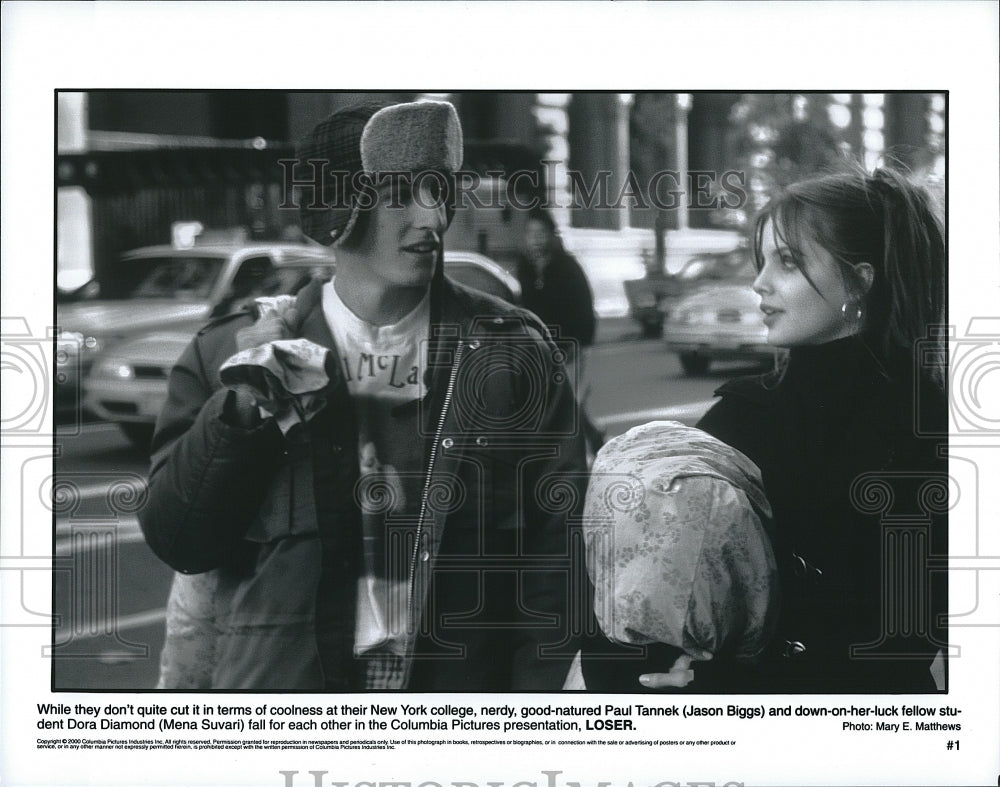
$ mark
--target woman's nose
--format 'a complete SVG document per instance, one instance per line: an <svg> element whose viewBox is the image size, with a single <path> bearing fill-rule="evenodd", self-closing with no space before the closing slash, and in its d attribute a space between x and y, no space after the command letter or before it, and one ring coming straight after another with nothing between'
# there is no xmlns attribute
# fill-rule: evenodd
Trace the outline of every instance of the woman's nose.
<svg viewBox="0 0 1000 787"><path fill-rule="evenodd" d="M770 285L768 275L768 265L765 263L759 271L752 284L752 290L759 295L762 295L770 291Z"/></svg>

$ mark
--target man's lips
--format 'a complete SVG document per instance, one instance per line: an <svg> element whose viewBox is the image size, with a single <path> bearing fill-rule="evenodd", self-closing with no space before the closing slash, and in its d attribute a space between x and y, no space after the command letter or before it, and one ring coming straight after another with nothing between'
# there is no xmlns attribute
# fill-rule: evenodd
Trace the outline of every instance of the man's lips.
<svg viewBox="0 0 1000 787"><path fill-rule="evenodd" d="M402 247L404 251L416 254L425 254L434 253L438 250L439 246L438 242L431 240L421 241L407 245Z"/></svg>

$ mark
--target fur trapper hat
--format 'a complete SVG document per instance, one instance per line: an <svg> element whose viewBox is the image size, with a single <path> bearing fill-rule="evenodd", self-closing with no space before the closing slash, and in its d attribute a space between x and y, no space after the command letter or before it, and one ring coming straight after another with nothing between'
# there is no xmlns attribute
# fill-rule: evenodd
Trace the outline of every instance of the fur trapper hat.
<svg viewBox="0 0 1000 787"><path fill-rule="evenodd" d="M300 207L302 230L307 236L324 245L340 245L356 226L359 216L359 175L371 180L380 173L410 173L414 176L421 172L434 171L449 177L460 168L463 157L462 131L455 108L450 102L422 101L402 104L367 103L338 110L317 125L297 148L295 180L300 190L297 200ZM301 185L313 176L322 181L322 194L309 194ZM453 211L449 208L449 222Z"/></svg>

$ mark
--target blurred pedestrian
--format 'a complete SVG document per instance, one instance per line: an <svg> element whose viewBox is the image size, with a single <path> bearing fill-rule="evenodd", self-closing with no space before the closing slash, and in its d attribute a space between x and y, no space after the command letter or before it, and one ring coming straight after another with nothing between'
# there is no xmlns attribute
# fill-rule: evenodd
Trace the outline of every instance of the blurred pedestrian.
<svg viewBox="0 0 1000 787"><path fill-rule="evenodd" d="M585 349L593 344L596 328L593 295L584 271L574 256L565 250L551 214L537 206L528 213L524 241L524 253L519 261L517 273L522 289L523 305L542 319L545 324L558 328L558 338L574 340L574 345Z"/></svg>
<svg viewBox="0 0 1000 787"><path fill-rule="evenodd" d="M549 327L564 354L568 375L576 384L582 422L593 451L603 443L603 436L586 415L586 401L589 391L585 378L587 349L594 343L596 324L593 295L585 273L576 258L565 249L551 214L540 206L529 210L526 222L523 253L518 260L517 275L521 285L523 305L535 314Z"/></svg>
<svg viewBox="0 0 1000 787"><path fill-rule="evenodd" d="M946 572L930 568L947 554L947 403L944 386L945 358L941 328L945 314L946 262L942 227L927 193L890 169L880 169L869 175L859 171L795 183L757 216L753 237L757 276L754 282L771 344L790 349L786 365L772 373L728 382L716 392L721 398L697 426L747 455L759 468L774 518L772 545L778 566L782 601L775 637L756 664L739 666L722 654L704 664L690 652L669 671L646 662L632 667L633 676L644 673L644 685L658 689L686 685L693 691L792 693L935 692L944 686Z"/></svg>
<svg viewBox="0 0 1000 787"><path fill-rule="evenodd" d="M540 322L528 312L450 281L443 275L443 236L453 213L446 199L462 157L461 130L454 107L441 101L390 105L370 104L337 111L314 129L299 150L298 179L309 169L320 182L300 200L304 230L315 242L337 246L337 270L332 282L311 282L296 296L259 300L256 311L219 319L198 333L171 374L168 398L153 438L149 499L139 521L155 553L179 572L215 575L203 582L175 582L160 686L241 690L359 691L363 690L460 691L559 690L575 647L570 625L572 576L569 523L585 476L583 440L576 435L574 392L558 372L556 351Z"/></svg>

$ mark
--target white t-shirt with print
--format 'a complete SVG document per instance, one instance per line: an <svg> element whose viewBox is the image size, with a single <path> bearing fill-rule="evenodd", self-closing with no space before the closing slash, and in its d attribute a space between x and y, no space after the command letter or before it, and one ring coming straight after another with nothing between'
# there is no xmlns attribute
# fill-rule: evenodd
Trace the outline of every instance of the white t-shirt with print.
<svg viewBox="0 0 1000 787"><path fill-rule="evenodd" d="M419 427L419 402L425 394L424 374L429 321L429 294L416 308L393 325L375 326L359 318L341 301L332 281L323 286L323 311L334 338L357 417L361 476L358 492L362 515L365 570L359 578L354 651L359 655L377 648L401 655L406 652L408 639L406 614L409 561L418 517L423 481L424 446Z"/></svg>

